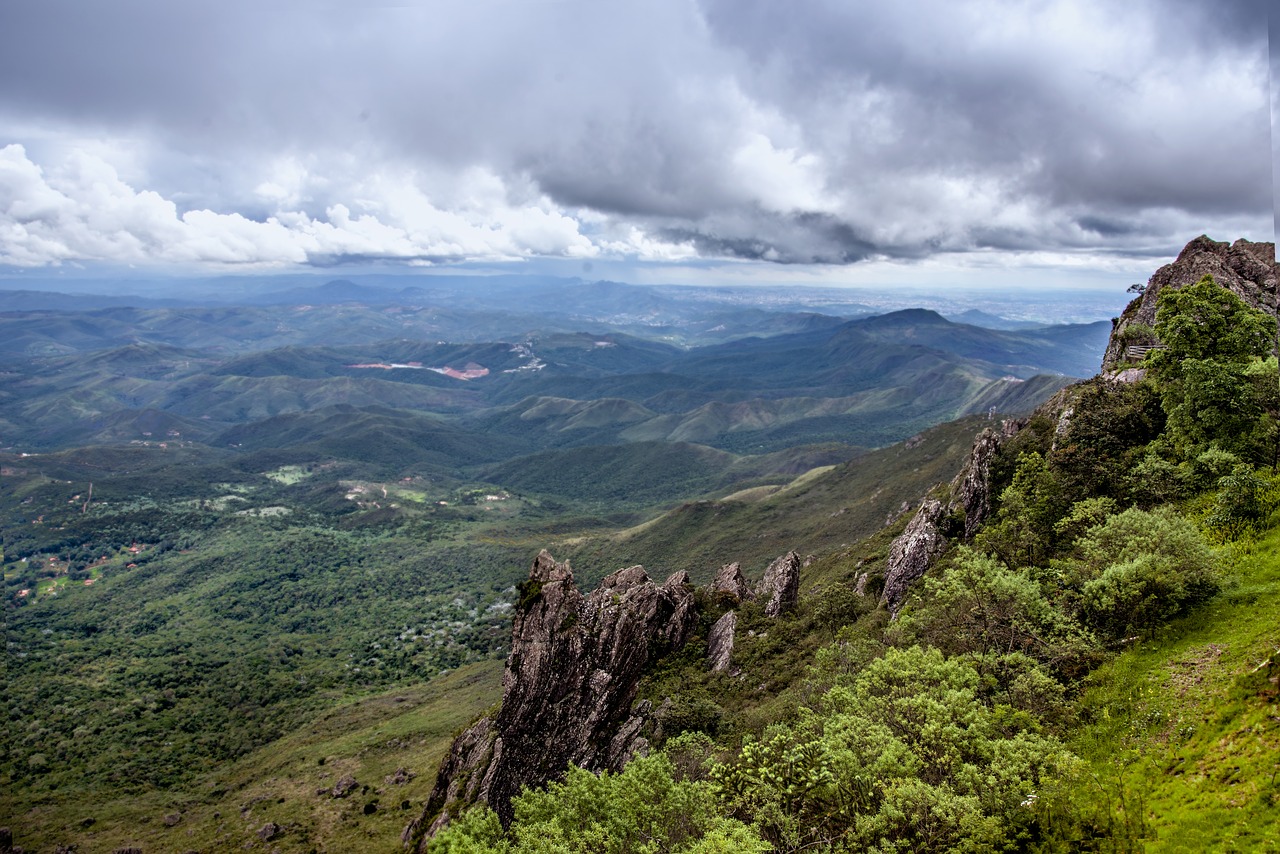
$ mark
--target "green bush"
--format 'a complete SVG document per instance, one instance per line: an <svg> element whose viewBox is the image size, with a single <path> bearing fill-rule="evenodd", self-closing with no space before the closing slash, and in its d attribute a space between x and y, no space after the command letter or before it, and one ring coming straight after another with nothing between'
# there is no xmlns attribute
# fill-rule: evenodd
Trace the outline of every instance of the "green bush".
<svg viewBox="0 0 1280 854"><path fill-rule="evenodd" d="M759 739L747 739L737 760L718 767L712 774L719 790L741 820L754 822L777 850L921 851L993 850L1018 839L1035 818L1028 807L1041 780L1075 767L1077 761L1055 740L1009 724L1010 716L982 699L982 677L971 665L931 648L892 649L862 670L849 683L833 687L792 724L771 726Z"/></svg>
<svg viewBox="0 0 1280 854"><path fill-rule="evenodd" d="M1150 512L1133 507L1092 528L1075 542L1077 557L1068 570L1079 589L1081 614L1086 622L1112 638L1145 633L1213 595L1219 589L1214 556L1193 524L1168 506Z"/></svg>
<svg viewBox="0 0 1280 854"><path fill-rule="evenodd" d="M484 806L470 811L430 841L429 853L478 854L489 852L508 854L658 854L668 852L685 854L764 854L770 849L750 827L723 815L710 784L676 779L674 764L663 754L634 759L622 772L596 775L578 768L570 768L563 782L551 783L545 790L527 789L513 801L515 819L505 834L494 812Z"/></svg>

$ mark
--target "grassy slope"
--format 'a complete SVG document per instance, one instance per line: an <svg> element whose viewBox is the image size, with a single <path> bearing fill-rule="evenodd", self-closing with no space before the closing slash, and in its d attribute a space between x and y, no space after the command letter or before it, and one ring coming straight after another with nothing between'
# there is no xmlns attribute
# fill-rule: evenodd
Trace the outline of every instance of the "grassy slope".
<svg viewBox="0 0 1280 854"><path fill-rule="evenodd" d="M976 432L986 425L985 419L969 418L929 430L915 440L869 453L813 477L801 476L795 484L752 503L735 494L731 500L687 502L655 520L621 533L571 543L561 549L583 578L594 579L628 564L643 563L655 578L681 568L689 571L697 583L706 583L723 564L738 560L749 574L758 575L772 559L792 549L820 553L844 547L878 531L916 503L933 485L950 480L963 462Z"/></svg>
<svg viewBox="0 0 1280 854"><path fill-rule="evenodd" d="M1146 831L1148 851L1280 851L1280 708L1277 704L1276 667L1257 669L1280 649L1280 529L1275 529L1236 560L1229 586L1205 608L1174 624L1161 635L1125 652L1091 677L1092 687L1081 700L1082 715L1094 721L1079 731L1073 748L1092 763L1105 788L1123 778L1128 811L1121 809L1115 787L1112 796L1117 820L1126 820Z"/></svg>
<svg viewBox="0 0 1280 854"><path fill-rule="evenodd" d="M495 701L500 693L501 663L492 661L469 665L425 685L374 695L334 707L286 736L181 791L158 791L105 800L98 789L79 799L62 797L52 803L19 806L0 798L0 823L14 828L16 844L40 851L75 840L84 852L112 851L128 845L147 851L230 851L247 847L284 852L398 851L400 831L420 810L434 783L435 771L455 732ZM362 788L339 800L328 792L343 775L353 775ZM283 827L283 833L265 845L256 834L269 821ZM416 776L399 786L384 780L402 767ZM374 813L364 814L369 803L377 804ZM165 820L172 815L180 818L172 827Z"/></svg>

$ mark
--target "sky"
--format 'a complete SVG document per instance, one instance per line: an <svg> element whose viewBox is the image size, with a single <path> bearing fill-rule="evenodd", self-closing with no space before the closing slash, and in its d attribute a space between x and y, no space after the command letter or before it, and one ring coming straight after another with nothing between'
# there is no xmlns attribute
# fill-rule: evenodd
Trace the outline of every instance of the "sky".
<svg viewBox="0 0 1280 854"><path fill-rule="evenodd" d="M112 0L6 0L0 7L0 273L27 279L114 269L166 276L334 270L487 271L537 270L641 282L863 284L945 287L985 282L1081 286L1142 280L1192 238L1273 240L1280 173L1272 132L1280 74L1265 2L1192 0L859 3L848 0L482 0L374 3L339 0Z"/></svg>

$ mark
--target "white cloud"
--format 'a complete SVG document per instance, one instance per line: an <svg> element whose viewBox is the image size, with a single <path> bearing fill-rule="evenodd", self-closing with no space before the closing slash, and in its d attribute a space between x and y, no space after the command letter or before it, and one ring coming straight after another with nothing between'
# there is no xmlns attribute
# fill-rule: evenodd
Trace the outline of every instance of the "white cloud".
<svg viewBox="0 0 1280 854"><path fill-rule="evenodd" d="M377 171L347 189L351 203L332 202L319 217L300 210L280 209L261 219L199 208L179 213L176 203L150 190L137 190L122 181L112 166L97 156L75 151L48 172L30 159L22 145L0 147L0 264L31 268L71 261L232 265L287 265L355 260L450 261L505 261L533 257L593 258L606 251L616 256L646 259L686 257L689 250L651 238L633 226L624 241L602 234L598 243L582 232L579 221L543 196L512 204L500 177L487 170L472 170L454 178L451 192L459 207L443 210L417 185L412 171L394 176ZM255 194L265 202L284 205L308 198L314 189L333 194L331 181L313 178L307 169L293 162L283 168L284 182L259 183Z"/></svg>

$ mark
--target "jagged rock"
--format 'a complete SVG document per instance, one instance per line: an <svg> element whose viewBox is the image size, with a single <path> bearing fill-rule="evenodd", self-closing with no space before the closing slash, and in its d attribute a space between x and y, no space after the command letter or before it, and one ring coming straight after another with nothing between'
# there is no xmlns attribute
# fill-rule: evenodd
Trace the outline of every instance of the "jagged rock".
<svg viewBox="0 0 1280 854"><path fill-rule="evenodd" d="M171 813L164 816L162 820L164 825L167 827L173 827L179 824L182 820L182 815L179 813Z"/></svg>
<svg viewBox="0 0 1280 854"><path fill-rule="evenodd" d="M259 838L265 842L277 838L283 832L283 828L274 822L267 822L255 833Z"/></svg>
<svg viewBox="0 0 1280 854"><path fill-rule="evenodd" d="M869 574L867 571L863 571L857 575L854 588L855 595L866 596L866 588L869 578Z"/></svg>
<svg viewBox="0 0 1280 854"><path fill-rule="evenodd" d="M737 602L754 601L756 597L742 571L739 563L735 562L726 565L721 568L709 586L710 591L714 594L721 594Z"/></svg>
<svg viewBox="0 0 1280 854"><path fill-rule="evenodd" d="M777 617L794 606L798 599L801 558L794 550L776 559L767 569L757 590L757 597L765 603L764 612L766 616Z"/></svg>
<svg viewBox="0 0 1280 854"><path fill-rule="evenodd" d="M561 777L570 763L592 771L619 770L628 758L648 746L638 734L650 710L647 703L633 704L639 681L648 664L664 652L683 646L695 624L694 593L687 572L674 573L660 586L651 581L641 566L630 567L608 576L598 589L585 596L576 588L571 568L544 551L535 559L514 617L511 650L503 677L503 700L499 711L474 723L457 738L442 764L424 813L404 830L403 839L409 847L424 851L425 838L444 826L459 807L475 802L487 803L507 825L512 819L511 798L526 786L539 786Z"/></svg>
<svg viewBox="0 0 1280 854"><path fill-rule="evenodd" d="M1241 239L1232 244L1212 240L1202 235L1188 243L1173 263L1162 266L1152 276L1142 294L1131 302L1120 317L1113 322L1113 330L1102 363L1103 373L1113 371L1125 362L1130 342L1123 332L1134 324L1154 325L1159 294L1166 287L1176 288L1197 282L1206 275L1212 275L1216 282L1230 290L1252 307L1263 309L1274 315L1277 311L1277 283L1280 278L1280 265L1276 264L1275 243L1253 242Z"/></svg>
<svg viewBox="0 0 1280 854"><path fill-rule="evenodd" d="M709 668L712 672L724 672L729 669L734 645L734 637L737 621L737 614L733 611L729 611L719 618L709 631L707 656Z"/></svg>
<svg viewBox="0 0 1280 854"><path fill-rule="evenodd" d="M1134 384L1142 381L1146 375L1146 369L1140 368L1127 368L1107 375L1106 378L1112 382L1126 384Z"/></svg>
<svg viewBox="0 0 1280 854"><path fill-rule="evenodd" d="M991 513L991 492L990 475L991 465L1003 443L1016 434L1026 422L1022 420L1010 419L1002 422L999 430L987 427L976 437L965 464L952 483L948 510L961 509L965 518L964 537L971 537Z"/></svg>
<svg viewBox="0 0 1280 854"><path fill-rule="evenodd" d="M885 584L881 600L895 616L903 602L910 585L924 575L932 562L945 549L946 541L938 525L946 513L946 506L939 500L930 498L925 500L904 531L891 545L887 563Z"/></svg>
<svg viewBox="0 0 1280 854"><path fill-rule="evenodd" d="M333 798L345 798L360 785L352 775L345 775L338 780L333 787L330 793Z"/></svg>

